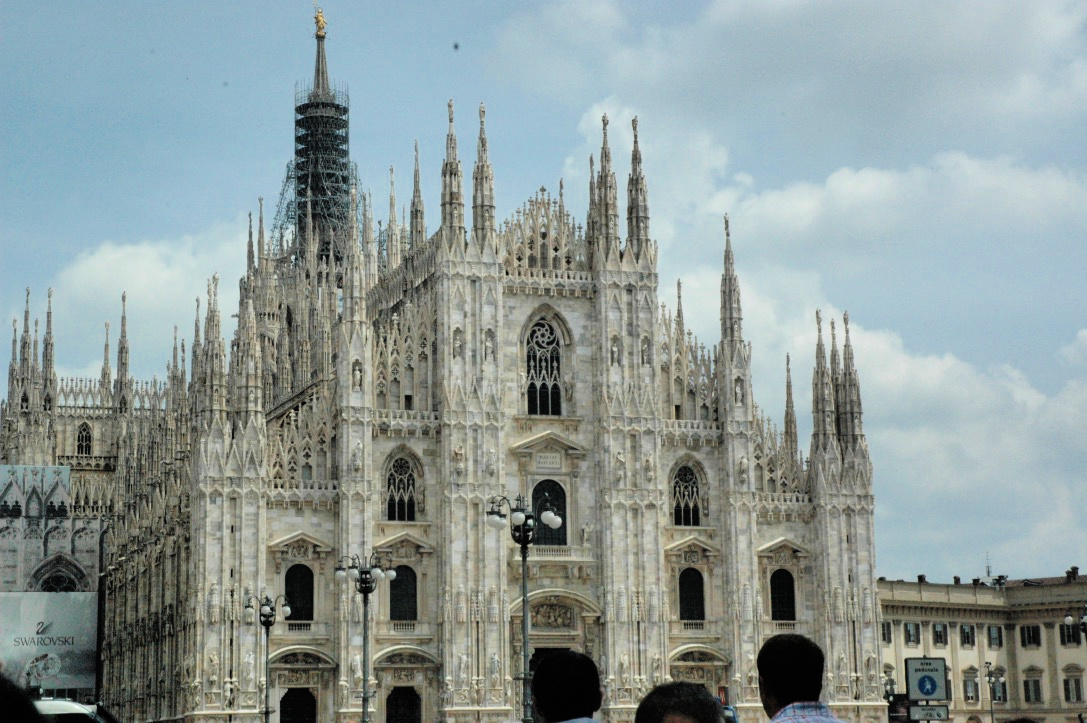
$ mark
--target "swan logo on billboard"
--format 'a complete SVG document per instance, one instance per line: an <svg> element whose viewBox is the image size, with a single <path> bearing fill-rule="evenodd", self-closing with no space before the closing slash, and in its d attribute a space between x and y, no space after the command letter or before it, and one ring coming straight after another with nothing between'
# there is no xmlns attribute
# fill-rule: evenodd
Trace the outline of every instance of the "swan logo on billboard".
<svg viewBox="0 0 1087 723"><path fill-rule="evenodd" d="M23 684L39 685L44 688L93 688L95 684L95 671L97 620L97 593L53 593L23 592L19 593L0 593L0 661L7 676Z"/></svg>

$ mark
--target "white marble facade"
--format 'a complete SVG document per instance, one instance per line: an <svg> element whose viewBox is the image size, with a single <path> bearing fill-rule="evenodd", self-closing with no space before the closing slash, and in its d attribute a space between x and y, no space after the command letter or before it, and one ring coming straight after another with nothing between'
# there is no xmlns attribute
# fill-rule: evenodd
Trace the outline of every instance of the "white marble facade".
<svg viewBox="0 0 1087 723"><path fill-rule="evenodd" d="M216 277L211 280L189 343L176 344L165 382L137 382L128 375L128 334L123 321L114 376L108 336L101 380L56 380L50 351L39 360L27 319L14 351L0 437L0 461L9 464L66 464L107 509L103 699L126 719L258 720L266 683L276 711L313 705L318 720L359 720L363 678L361 601L332 575L341 556L379 551L399 568L398 584L381 583L373 598L371 652L375 719L502 721L520 717L521 587L519 556L509 534L484 525L490 498L549 491L565 518L556 538L531 550L528 568L531 649L575 648L596 658L605 680L604 720L630 720L639 698L654 684L673 678L699 681L740 708L744 718L761 716L753 658L762 640L779 631L799 631L816 639L828 653L827 697L846 720L883 720L882 687L867 676L869 657L879 654L872 482L847 319L821 329L812 372L813 432L807 455L800 455L790 375L782 431L756 404L742 322L739 278L725 219L719 339L706 344L688 333L680 297L667 309L658 295L658 248L649 231L648 185L635 135L623 233L605 117L583 224L568 214L564 188L536 193L504 222L497 222L482 107L470 186L463 180L451 103L438 222L428 231L416 175L409 222L377 223L371 198L351 192L349 223L336 225L306 205L289 240L265 232L263 214L251 239L234 338L223 338ZM249 596L312 589L270 633L270 682L266 677L263 629L244 614ZM323 25L318 27L317 93L326 74Z"/></svg>

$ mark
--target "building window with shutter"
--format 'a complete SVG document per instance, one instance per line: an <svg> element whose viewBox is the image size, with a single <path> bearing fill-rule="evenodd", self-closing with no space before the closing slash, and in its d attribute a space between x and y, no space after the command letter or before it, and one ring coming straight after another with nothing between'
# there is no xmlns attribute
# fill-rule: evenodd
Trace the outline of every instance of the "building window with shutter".
<svg viewBox="0 0 1087 723"><path fill-rule="evenodd" d="M1039 647L1041 643L1040 625L1023 625L1019 627L1022 647Z"/></svg>

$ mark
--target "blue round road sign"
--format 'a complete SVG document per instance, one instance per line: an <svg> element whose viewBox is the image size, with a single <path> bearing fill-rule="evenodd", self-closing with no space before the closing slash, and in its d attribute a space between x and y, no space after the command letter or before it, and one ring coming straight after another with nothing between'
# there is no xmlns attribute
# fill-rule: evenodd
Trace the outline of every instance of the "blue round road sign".
<svg viewBox="0 0 1087 723"><path fill-rule="evenodd" d="M924 675L918 679L918 688L921 693L926 696L929 696L935 693L937 689L937 682L935 678L929 675Z"/></svg>

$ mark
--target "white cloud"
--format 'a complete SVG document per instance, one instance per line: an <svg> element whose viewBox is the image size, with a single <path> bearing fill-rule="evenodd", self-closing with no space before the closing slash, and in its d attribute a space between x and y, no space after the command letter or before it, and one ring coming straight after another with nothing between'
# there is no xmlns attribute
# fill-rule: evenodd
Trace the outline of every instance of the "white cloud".
<svg viewBox="0 0 1087 723"><path fill-rule="evenodd" d="M1087 555L1087 522L1066 512L1068 504L1083 506L1081 471L1087 466L1087 443L1079 432L1068 435L1054 434L1054 426L1078 431L1087 428L1086 379L1076 380L1050 397L1033 388L1021 372L1006 365L982 371L950 355L935 356L911 354L894 333L868 331L858 327L853 333L866 413L865 423L876 470L879 515L878 542L882 550L907 544L912 554L883 556L894 561L892 569L881 568L881 574L899 577L938 572L940 579L980 574L985 551L992 551L996 572L1028 577L1057 572ZM924 535L916 533L917 519L927 522Z"/></svg>
<svg viewBox="0 0 1087 723"><path fill-rule="evenodd" d="M1080 366L1087 367L1087 329L1081 329L1078 332L1074 341L1060 350L1061 357L1068 363L1075 366Z"/></svg>
<svg viewBox="0 0 1087 723"><path fill-rule="evenodd" d="M179 239L148 241L126 245L104 242L72 259L70 263L58 270L54 282L54 324L59 376L98 377L101 369L106 320L110 322L110 365L116 374L117 342L120 331L121 295L126 294L131 373L138 378L162 377L171 354L174 326L179 327L179 336L190 350L197 297L201 298L201 326L207 303L207 281L214 272L220 274L220 308L226 316L238 307L238 278L244 274L246 239L245 220L240 218L233 222L219 224ZM224 335L233 334L233 321L227 316L222 320Z"/></svg>

